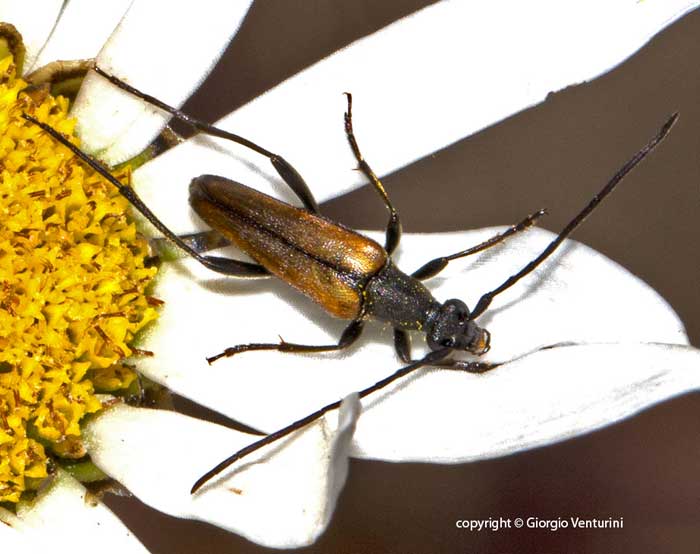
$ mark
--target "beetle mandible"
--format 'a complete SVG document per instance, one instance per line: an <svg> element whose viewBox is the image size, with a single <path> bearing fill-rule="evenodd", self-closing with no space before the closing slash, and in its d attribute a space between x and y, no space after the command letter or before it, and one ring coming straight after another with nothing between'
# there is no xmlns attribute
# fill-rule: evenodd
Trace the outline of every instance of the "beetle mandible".
<svg viewBox="0 0 700 554"><path fill-rule="evenodd" d="M202 174L190 183L190 203L194 210L214 230L179 238L158 219L131 188L120 183L105 166L77 148L58 132L28 115L23 117L40 126L113 184L166 238L211 270L238 278L278 277L319 304L331 315L351 321L335 345L310 345L291 343L255 343L232 346L207 359L209 363L247 351L272 350L301 353L335 351L347 348L359 338L367 320L373 319L390 323L394 329L394 343L397 354L406 365L380 381L358 392L361 399L415 370L427 365L481 373L498 365L450 358L458 350L480 356L489 350L491 335L474 321L489 307L494 298L530 273L554 252L558 247L613 190L626 174L654 149L669 132L678 116L673 114L655 136L625 164L591 200L534 259L496 288L483 294L471 312L463 301L454 298L440 303L421 282L438 274L452 261L484 250L533 225L546 211L540 210L483 243L454 254L433 259L409 275L397 268L390 259L402 236L400 219L380 180L363 157L355 137L352 122L352 96L346 92L345 132L360 169L380 195L389 213L384 246L338 223L323 217L309 188L299 173L283 158L244 138L190 117L95 67L95 71L119 87L162 109L201 132L236 142L268 158L279 175L305 206L302 210L223 177ZM192 493L239 459L314 421L341 404L336 401L243 448L200 477L192 487ZM250 263L201 253L227 242L233 243L258 263ZM409 330L425 333L430 352L418 361L411 358Z"/></svg>

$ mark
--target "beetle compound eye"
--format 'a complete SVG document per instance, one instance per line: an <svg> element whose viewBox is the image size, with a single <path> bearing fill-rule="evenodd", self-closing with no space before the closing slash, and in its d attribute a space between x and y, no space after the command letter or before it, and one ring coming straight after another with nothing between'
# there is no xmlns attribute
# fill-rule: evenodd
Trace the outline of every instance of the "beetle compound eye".
<svg viewBox="0 0 700 554"><path fill-rule="evenodd" d="M451 348L455 346L456 342L454 338L450 337L450 338L443 339L441 342L441 346L449 348Z"/></svg>
<svg viewBox="0 0 700 554"><path fill-rule="evenodd" d="M470 312L468 308L464 302L458 299L450 299L444 303L443 308L444 313L451 313L454 319L460 323L464 323L469 317Z"/></svg>

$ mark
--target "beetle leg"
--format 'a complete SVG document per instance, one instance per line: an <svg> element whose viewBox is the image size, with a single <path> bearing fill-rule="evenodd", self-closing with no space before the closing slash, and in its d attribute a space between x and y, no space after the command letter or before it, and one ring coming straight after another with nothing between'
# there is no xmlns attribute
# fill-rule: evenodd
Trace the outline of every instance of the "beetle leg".
<svg viewBox="0 0 700 554"><path fill-rule="evenodd" d="M216 230L209 230L196 233L178 236L176 244L208 268L219 273L234 277L248 279L270 277L270 272L261 265L251 262L216 256L200 256L205 252L232 244ZM156 253L162 253L167 245L174 240L170 237L160 237L149 240ZM193 256L192 252L196 252L197 256Z"/></svg>
<svg viewBox="0 0 700 554"><path fill-rule="evenodd" d="M189 125L193 128L203 133L228 140L246 147L268 158L278 174L290 188L308 210L314 213L319 213L318 205L312 193L304 180L294 167L281 156L273 153L261 147L248 139L216 127L208 123L189 116L183 112L162 102L154 97L142 92L114 76L107 73L95 65L93 68L98 74L107 79L116 86L167 112L177 119Z"/></svg>
<svg viewBox="0 0 700 554"><path fill-rule="evenodd" d="M452 255L436 258L428 262L410 275L420 280L424 280L433 277L442 271L448 264L451 261L480 252L503 242L508 238L517 233L525 230L535 224L539 218L547 213L544 208L528 216L518 223L510 227L505 231L475 246Z"/></svg>
<svg viewBox="0 0 700 554"><path fill-rule="evenodd" d="M477 374L485 373L501 365L500 363L494 363L454 359L451 359L432 364L431 367L454 370Z"/></svg>
<svg viewBox="0 0 700 554"><path fill-rule="evenodd" d="M221 353L206 359L210 365L220 358L229 357L243 352L267 350L274 350L282 352L305 353L336 351L344 349L350 346L358 339L362 332L364 325L364 320L354 320L344 330L337 344L329 345L306 345L281 341L280 343L257 343L243 344L227 348Z"/></svg>
<svg viewBox="0 0 700 554"><path fill-rule="evenodd" d="M179 235L179 238L197 252L201 253L216 249L225 247L231 245L230 241L214 229L195 233L183 235ZM169 240L163 237L151 238L149 242L156 252L161 252L170 244Z"/></svg>
<svg viewBox="0 0 700 554"><path fill-rule="evenodd" d="M410 337L406 331L398 328L394 328L394 344L395 350L400 360L405 363L410 363L414 360L411 359L411 346Z"/></svg>
<svg viewBox="0 0 700 554"><path fill-rule="evenodd" d="M244 278L259 278L270 277L271 275L264 267L258 264L223 257L209 256L202 256L196 259L204 264L207 268L222 274L233 277Z"/></svg>
<svg viewBox="0 0 700 554"><path fill-rule="evenodd" d="M484 362L453 359L442 359L444 360L429 364L432 367L451 369L473 373L484 373L496 367L501 364ZM394 328L394 343L395 349L400 359L405 363L415 363L419 361L411 358L411 346L409 334L404 329Z"/></svg>
<svg viewBox="0 0 700 554"><path fill-rule="evenodd" d="M342 401L340 400L327 405L299 420L251 444L235 453L199 478L192 487L191 493L195 493L207 482L237 461L267 445L272 443L309 424L320 418L326 413L339 407ZM450 353L449 348L436 351L431 351L423 358L399 369L387 377L358 392L359 398L363 398L383 388L402 377L421 367L428 365L433 366Z"/></svg>
<svg viewBox="0 0 700 554"><path fill-rule="evenodd" d="M398 213L392 204L382 183L366 161L364 159L361 153L354 134L352 122L352 95L346 92L348 107L344 117L346 135L361 170L367 177L380 195L390 215L386 230L385 247L386 251L391 255L400 242L402 229Z"/></svg>

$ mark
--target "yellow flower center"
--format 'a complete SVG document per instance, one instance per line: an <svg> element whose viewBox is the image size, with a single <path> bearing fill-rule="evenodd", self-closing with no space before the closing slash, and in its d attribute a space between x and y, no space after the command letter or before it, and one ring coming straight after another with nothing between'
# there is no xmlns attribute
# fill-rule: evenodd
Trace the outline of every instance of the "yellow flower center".
<svg viewBox="0 0 700 554"><path fill-rule="evenodd" d="M80 420L103 407L96 393L115 392L130 387L136 374L122 361L134 353L129 345L137 332L157 317L156 302L144 294L157 270L144 264L149 248L127 215L128 203L114 188L36 126L20 117L25 112L70 136L76 123L67 117L68 101L60 96L20 94L28 85L15 77L12 57L5 57L0 64L0 502L17 502L24 491L33 488L47 475L49 452L55 457L75 459L86 455L80 439ZM129 181L128 168L116 177Z"/></svg>

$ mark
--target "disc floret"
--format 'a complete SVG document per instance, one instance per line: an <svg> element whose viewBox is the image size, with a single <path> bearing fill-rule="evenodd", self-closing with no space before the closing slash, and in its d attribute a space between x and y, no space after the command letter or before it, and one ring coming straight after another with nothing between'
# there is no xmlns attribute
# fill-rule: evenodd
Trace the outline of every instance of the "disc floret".
<svg viewBox="0 0 700 554"><path fill-rule="evenodd" d="M0 61L0 314L0 502L18 502L25 491L35 488L50 471L49 458L76 460L85 456L80 427L85 417L102 409L99 393L124 391L132 385L137 375L124 360L133 354L131 344L136 334L157 317L156 304L145 294L157 271L147 265L148 245L127 214L128 202L109 184L81 163L66 149L20 116L25 112L73 137L75 122L67 117L68 99L52 96L45 90L27 89L27 83L15 77L15 67L11 56ZM123 169L117 177L128 182L129 170Z"/></svg>

